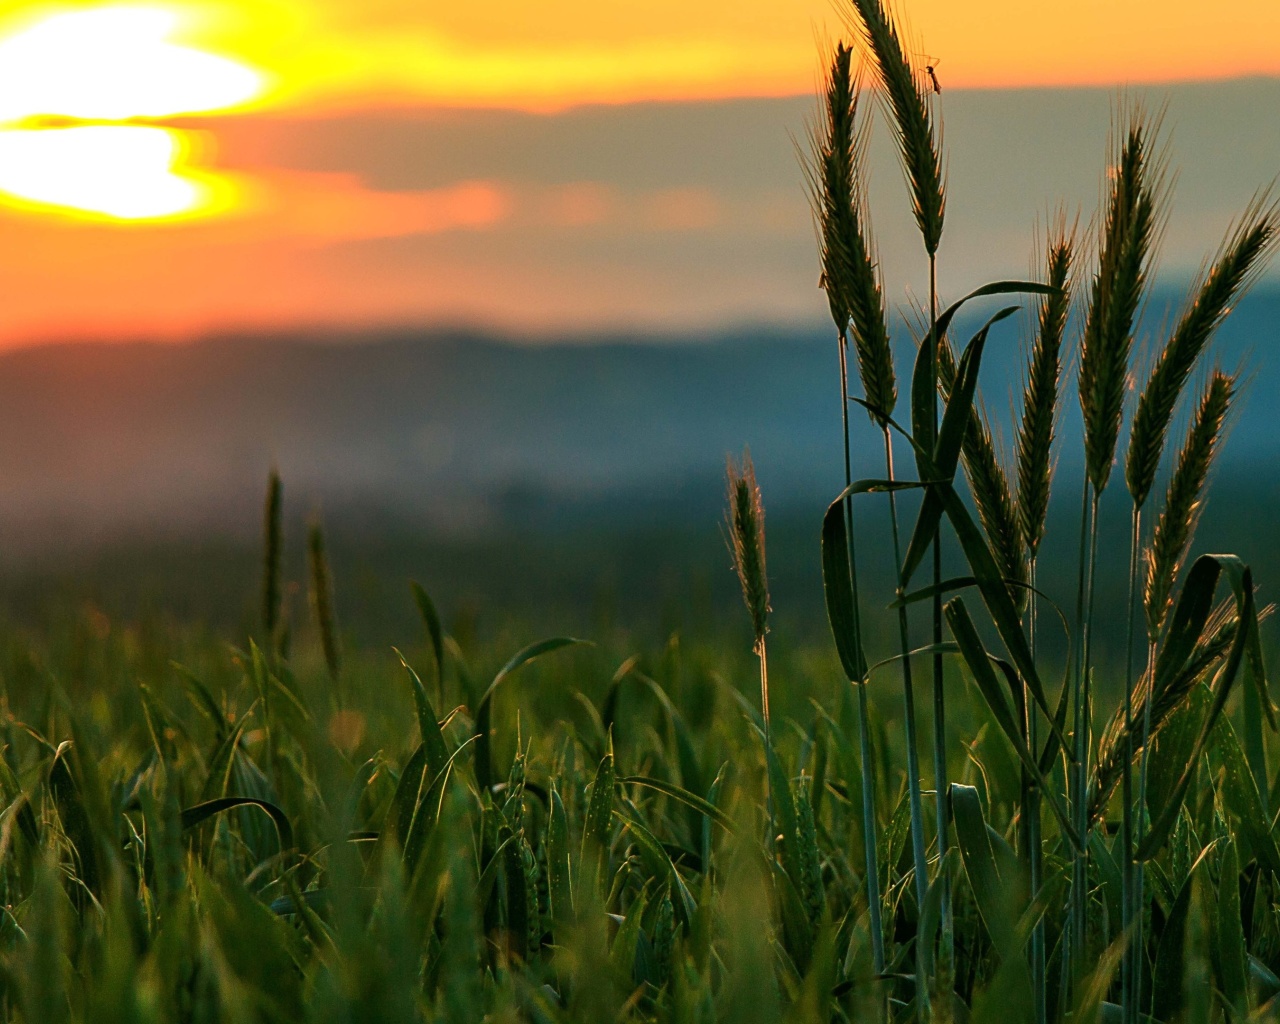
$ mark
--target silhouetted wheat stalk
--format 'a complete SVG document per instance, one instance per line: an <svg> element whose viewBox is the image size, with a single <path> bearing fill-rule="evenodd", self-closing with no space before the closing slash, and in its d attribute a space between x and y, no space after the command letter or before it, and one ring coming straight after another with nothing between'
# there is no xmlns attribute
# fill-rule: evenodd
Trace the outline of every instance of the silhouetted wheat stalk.
<svg viewBox="0 0 1280 1024"><path fill-rule="evenodd" d="M936 128L932 107L932 94L924 74L915 71L902 44L900 31L882 0L852 0L866 46L874 60L883 94L892 113L892 125L910 191L915 218L929 262L930 288L930 366L933 430L937 430L937 321L938 311L936 258L942 235L946 203L941 154L941 134ZM933 547L933 580L935 591L931 604L932 613L934 736L933 752L936 799L937 841L940 856L945 856L948 840L945 695L943 685L941 563L941 545L935 536ZM951 936L953 929L948 880L942 880L943 971L948 973L952 960ZM927 449L932 448L934 436L915 439Z"/></svg>
<svg viewBox="0 0 1280 1024"><path fill-rule="evenodd" d="M264 525L262 605L262 621L266 642L274 648L277 638L277 631L280 621L281 600L282 546L282 486L278 472L273 468L269 475L264 511Z"/></svg>
<svg viewBox="0 0 1280 1024"><path fill-rule="evenodd" d="M1086 473L1081 522L1080 567L1077 590L1077 671L1075 679L1075 786L1076 826L1083 838L1089 830L1086 793L1091 752L1091 638L1100 500L1108 482L1119 434L1133 341L1132 328L1144 293L1148 261L1157 229L1157 199L1161 184L1160 162L1152 153L1153 128L1139 109L1128 114L1115 162L1101 234L1099 263L1093 279L1081 343L1079 393L1083 418ZM1071 973L1084 969L1088 843L1075 855L1072 889ZM1122 907L1129 908L1131 873L1127 850L1122 870ZM1126 956L1124 969L1126 981L1131 962Z"/></svg>
<svg viewBox="0 0 1280 1024"><path fill-rule="evenodd" d="M1037 555L1046 530L1052 476L1054 431L1059 405L1062 349L1070 304L1073 239L1067 235L1064 216L1060 218L1049 236L1046 259L1045 282L1055 290L1041 299L1037 328L1026 373L1021 421L1015 447L1017 474L1016 516L1026 557L1028 639L1033 658L1037 652L1038 630ZM1043 879L1039 789L1030 783L1024 766L1022 778L1026 801L1025 844L1032 892L1040 891ZM1032 934L1032 986L1037 1023L1043 1024L1047 1017L1047 995L1045 930L1043 921L1037 921ZM1023 681L1023 703L1027 709L1024 726L1030 749L1039 750L1038 723Z"/></svg>
<svg viewBox="0 0 1280 1024"><path fill-rule="evenodd" d="M1155 694L1151 670L1134 684L1130 667L1123 701L1095 746L1093 735L1093 629L1099 562L1100 509L1122 434L1138 318L1146 293L1151 256L1163 219L1164 174L1156 121L1136 107L1119 117L1080 336L1078 390L1084 424L1084 475L1075 617L1067 683L1054 710L1037 678L1037 562L1047 531L1058 407L1077 249L1062 216L1050 230L1041 285L1005 281L982 287L941 313L937 299L936 261L945 207L939 143L928 89L903 50L902 33L880 0L851 0L897 144L930 268L929 324L911 383L911 438L921 481L898 481L888 415L896 398L882 295L862 196L856 96L848 51L838 46L826 88L825 132L816 134L811 181L822 237L823 283L842 344L854 343L868 411L884 432L886 481L851 485L847 469L845 494L887 490L898 584L900 660L903 664L907 792L917 914L915 1008L918 1017L948 1014L954 960L948 845L951 809L970 882L992 869L970 861L995 841L974 813L974 790L948 784L941 658L948 648L961 653L997 724L1019 755L1021 792L1014 827L1035 893L1045 890L1041 806L1057 814L1071 876L1058 956L1064 984L1049 1001L1044 921L1036 918L1018 944L1027 949L1036 1021L1045 1024L1052 1006L1087 1017L1094 949L1087 913L1094 896L1089 849L1101 849L1090 833L1116 786L1123 786L1122 835L1111 855L1119 862L1121 930L1130 942L1114 947L1123 1020L1135 1024L1144 1005L1141 914L1145 910L1134 823L1145 810L1145 779L1135 814L1131 775L1135 749L1148 754L1151 732L1141 733L1133 715L1134 699L1158 729L1178 707L1187 707L1195 682L1216 666L1215 699L1224 700L1257 625L1247 569L1236 560L1208 556L1176 593L1194 516L1182 538L1175 529L1189 489L1204 487L1192 471L1207 434L1220 435L1221 418L1206 395L1174 475L1164 517L1144 550L1140 513L1158 473L1166 432L1180 393L1217 325L1260 265L1275 231L1267 199L1256 200L1206 273L1136 404L1124 474L1133 502L1129 613L1136 608L1138 559L1148 551L1152 594L1163 586L1162 616L1175 602L1184 623L1201 623L1199 637L1179 636ZM997 313L958 356L947 335L957 310L971 298L1017 291L1040 293L1037 330L1028 361L1010 471L975 385L988 329L1012 310ZM934 774L938 795L937 866L920 867L922 835L907 606L918 600L933 600ZM953 643L941 644L939 523L950 521L973 575L949 580L945 589L978 589L1011 660L986 651L959 597L947 601ZM845 670L857 674L838 625L856 624L841 566L830 559L841 511L852 535L848 501L829 507L822 531L829 612ZM903 486L926 490L904 562L895 493ZM1002 960L1018 956L997 909L989 904L982 914ZM1218 573L1231 573L1237 596L1203 624ZM934 585L908 595L906 589L930 548L934 555ZM1143 858L1167 839L1171 815L1165 812L1141 843ZM957 459L963 467L977 524L953 491ZM1220 373L1209 383L1225 414L1234 382ZM1049 775L1060 753L1065 756L1066 809ZM1041 746L1037 716L1045 713L1051 734ZM841 389L848 390L848 360L841 360ZM846 467L850 430L845 416Z"/></svg>
<svg viewBox="0 0 1280 1024"><path fill-rule="evenodd" d="M773 757L767 654L768 617L770 609L765 552L764 513L761 496L749 452L745 451L740 466L730 459L727 464L728 504L727 523L729 544L734 566L751 622L753 639L753 651L758 659L760 683L760 700L767 759ZM770 827L770 843L776 836L773 815L772 777L768 773L771 796L769 805Z"/></svg>
<svg viewBox="0 0 1280 1024"><path fill-rule="evenodd" d="M1022 533L1014 497L1004 468L1001 463L985 412L974 409L962 445L962 462L979 517L1015 603L1021 606L1027 595L1027 565ZM942 395L949 400L953 388L956 370L955 357L948 342L944 338L939 347L939 376Z"/></svg>
<svg viewBox="0 0 1280 1024"><path fill-rule="evenodd" d="M1138 403L1133 420L1126 463L1126 482L1133 502L1130 547L1125 696L1126 715L1132 714L1139 558L1142 541L1142 511L1150 493L1163 452L1173 411L1197 362L1220 323L1263 266L1277 236L1276 207L1265 192L1259 195L1229 234L1209 268L1193 292L1179 322L1159 354ZM1126 729L1125 740L1129 747L1122 772L1123 842L1127 863L1134 844L1132 775L1134 730ZM1140 947L1143 923L1136 921L1143 883L1143 867L1131 864L1134 875L1131 917L1136 927L1134 954ZM1148 607L1148 666L1152 662L1159 623L1152 629L1152 609ZM1145 730L1142 744L1144 769L1149 751ZM1140 785L1139 818L1145 799L1145 787ZM1173 580L1168 578L1164 598L1166 605ZM1140 967L1134 962L1130 970L1135 976ZM1156 615L1162 622L1164 613L1161 609Z"/></svg>
<svg viewBox="0 0 1280 1024"><path fill-rule="evenodd" d="M310 575L310 593L327 669L340 707L345 703L341 680L342 653L336 618L331 570L328 561L323 528L317 516L310 522L308 530L308 560Z"/></svg>
<svg viewBox="0 0 1280 1024"><path fill-rule="evenodd" d="M845 490L852 484L849 420L848 336L852 326L856 358L868 404L879 412L870 414L884 431L896 403L896 382L881 293L868 240L864 234L865 209L859 184L865 135L857 126L858 88L851 69L852 50L839 42L835 48L825 91L825 131L814 130L808 175L822 239L823 282L838 335L839 371ZM871 924L874 970L884 970L883 928L880 911L877 823L874 808L874 776L871 761L866 677L850 681L858 688L860 761L867 896ZM859 653L863 651L852 494L846 494L844 501L849 576L853 600L853 641Z"/></svg>
<svg viewBox="0 0 1280 1024"><path fill-rule="evenodd" d="M823 239L843 233L844 240L828 248L845 256L835 267L837 278L828 282L829 296L833 285L838 295L855 297L847 302L857 360L870 411L884 438L886 477L893 482L895 475L889 420L896 402L895 376L880 284L871 254L870 232L865 225L866 214L857 184L862 177L862 152L857 145L844 146L843 141L829 148L850 154L849 174L831 176L832 183L850 191L838 196L825 197L823 203ZM917 898L923 899L928 882L921 785L919 769L911 650L906 608L899 608L898 613L908 769L908 797L911 814L911 834ZM888 499L895 563L902 564L895 493L890 489ZM832 70L833 78L849 75L848 50L839 46ZM832 85L827 94L842 97L853 92L848 86ZM852 139L854 131L851 108L849 120L832 119L844 124ZM834 216L824 216L827 210L839 211Z"/></svg>

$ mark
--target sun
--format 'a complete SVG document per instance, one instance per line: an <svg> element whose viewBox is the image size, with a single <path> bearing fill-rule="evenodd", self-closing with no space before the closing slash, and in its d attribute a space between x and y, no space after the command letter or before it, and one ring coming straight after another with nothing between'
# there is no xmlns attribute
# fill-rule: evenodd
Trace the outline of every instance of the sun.
<svg viewBox="0 0 1280 1024"><path fill-rule="evenodd" d="M264 93L265 76L239 62L172 41L185 22L181 8L115 4L50 13L0 40L0 195L21 206L37 206L121 221L169 219L211 211L219 206L211 179L187 165L192 136L174 128L126 123L240 108Z"/></svg>

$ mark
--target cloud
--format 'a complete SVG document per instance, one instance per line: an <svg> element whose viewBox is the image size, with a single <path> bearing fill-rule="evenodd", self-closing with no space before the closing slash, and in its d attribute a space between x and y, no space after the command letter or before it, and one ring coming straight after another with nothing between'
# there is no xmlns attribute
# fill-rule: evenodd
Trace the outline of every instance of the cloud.
<svg viewBox="0 0 1280 1024"><path fill-rule="evenodd" d="M512 199L508 189L487 181L466 181L443 188L392 192L369 189L356 174L341 173L273 171L265 174L248 186L248 208L241 214L253 224L253 230L286 238L329 241L406 236L464 230L490 230L511 215Z"/></svg>
<svg viewBox="0 0 1280 1024"><path fill-rule="evenodd" d="M256 330L471 322L547 334L584 329L693 329L753 321L820 323L827 313L819 291L814 230L791 137L801 137L813 102L800 98L582 108L554 115L492 110L424 110L333 118L286 118L277 114L202 122L213 144L201 158L243 186L249 201L233 217L123 229L0 212L0 276L4 297L0 345L59 337L187 336L233 328ZM1058 205L1087 225L1100 193L1113 95L1109 90L947 92L949 205L939 264L941 290L953 296L992 278L1024 275L1033 267L1035 230ZM1179 178L1160 259L1163 276L1190 276L1280 161L1280 135L1256 131L1258 112L1280 108L1280 80L1179 87L1168 92L1167 124L1176 125L1169 159ZM927 271L891 139L877 126L870 145L872 220L890 305L900 309L925 292Z"/></svg>

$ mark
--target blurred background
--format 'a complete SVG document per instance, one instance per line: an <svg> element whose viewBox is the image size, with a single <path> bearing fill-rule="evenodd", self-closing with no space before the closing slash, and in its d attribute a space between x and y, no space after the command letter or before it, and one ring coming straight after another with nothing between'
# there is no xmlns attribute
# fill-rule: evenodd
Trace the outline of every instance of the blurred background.
<svg viewBox="0 0 1280 1024"><path fill-rule="evenodd" d="M254 617L262 495L272 465L282 473L293 578L302 579L303 522L322 514L334 557L340 619L361 642L389 644L416 627L405 580L422 579L459 632L514 618L561 631L716 629L737 600L720 529L724 458L750 446L764 491L778 629L823 635L817 537L822 511L842 482L836 343L826 312L803 169L823 52L848 30L840 6L817 0L454 5L410 0L213 0L207 3L5 3L0 18L0 603L14 620L40 622L70 602L116 616L160 615L237 627ZM1008 0L916 0L908 9L911 44L939 76L949 193L938 275L946 299L994 278L1036 274L1046 226L1061 210L1087 244L1106 174L1109 128L1120 103L1138 101L1162 118L1172 201L1138 350L1160 343L1196 275L1253 196L1280 174L1280 8L1269 0L1223 0L1213 20L1190 2L1139 0L1038 9ZM1250 378L1198 544L1240 551L1267 585L1277 577L1280 277L1272 269L1221 331L1216 360ZM927 270L879 103L869 94L871 215L904 374ZM1006 439L1031 323L1028 314L998 327L982 374L986 405ZM1072 391L1065 401L1052 557L1073 570L1072 518L1079 494L1078 417ZM856 470L878 475L879 438L857 415ZM877 509L866 542L869 573L888 573ZM1119 498L1108 510L1122 539L1127 512Z"/></svg>

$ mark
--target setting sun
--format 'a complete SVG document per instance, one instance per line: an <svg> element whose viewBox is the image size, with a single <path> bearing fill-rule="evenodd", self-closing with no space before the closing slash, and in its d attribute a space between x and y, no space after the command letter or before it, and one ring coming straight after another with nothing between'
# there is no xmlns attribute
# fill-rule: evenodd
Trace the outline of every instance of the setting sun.
<svg viewBox="0 0 1280 1024"><path fill-rule="evenodd" d="M21 28L0 42L0 193L21 205L34 204L125 221L164 219L216 208L216 187L188 165L190 134L166 127L145 127L117 123L223 110L244 105L264 90L263 75L235 61L170 41L183 21L177 12L157 7L114 5L52 14ZM48 118L94 123L50 126L39 123Z"/></svg>
<svg viewBox="0 0 1280 1024"><path fill-rule="evenodd" d="M60 207L119 220L144 220L176 217L197 210L216 208L217 187L184 169L187 134L154 127L91 125L57 129L0 131L0 191L13 199L40 206Z"/></svg>

